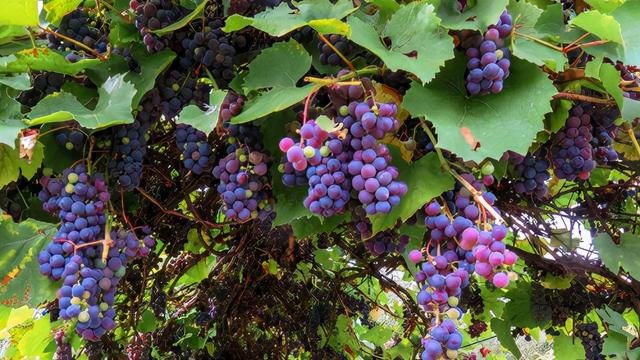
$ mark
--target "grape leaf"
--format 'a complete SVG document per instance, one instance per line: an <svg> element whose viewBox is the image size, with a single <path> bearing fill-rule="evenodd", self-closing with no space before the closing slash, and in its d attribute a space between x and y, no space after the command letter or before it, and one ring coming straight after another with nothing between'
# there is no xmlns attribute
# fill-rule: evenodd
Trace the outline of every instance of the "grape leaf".
<svg viewBox="0 0 640 360"><path fill-rule="evenodd" d="M350 17L348 22L352 29L351 40L361 46L369 50L380 58L388 68L395 71L400 69L408 71L414 74L424 83L429 82L442 67L445 61L452 58L454 45L449 35L439 26L440 22L434 12L433 6L428 4L415 2L402 6L391 18L382 32L378 33L372 25L357 17ZM391 40L391 45L388 49L380 39L387 38ZM413 56L407 56L410 52Z"/></svg>
<svg viewBox="0 0 640 360"><path fill-rule="evenodd" d="M626 63L635 65L640 64L640 31L638 31L637 24L638 15L640 12L640 0L628 0L615 10L612 15L620 25L623 38L622 50L624 55L620 60Z"/></svg>
<svg viewBox="0 0 640 360"><path fill-rule="evenodd" d="M276 37L282 36L292 31L307 25L322 33L328 33L345 35L349 35L349 27L340 20L353 12L357 9L352 4L351 0L339 0L334 4L327 0L308 0L297 5L297 11L292 11L286 3L282 2L278 7L272 8L258 14L253 18L242 16L238 14L234 14L228 18L223 29L226 32L233 32L244 28L250 26Z"/></svg>
<svg viewBox="0 0 640 360"><path fill-rule="evenodd" d="M484 96L467 98L464 83L465 56L457 56L455 59L448 61L444 69L430 84L423 86L414 83L404 99L404 106L413 116L426 116L433 124L438 132L439 146L455 153L465 159L479 163L486 158L499 159L505 151L510 150L524 154L535 138L537 132L543 130L543 115L551 110L550 101L556 90L552 83L538 67L525 61L512 58L511 75L505 81L502 93ZM469 134L481 144L476 150L468 141Z"/></svg>
<svg viewBox="0 0 640 360"><path fill-rule="evenodd" d="M21 120L22 116L19 103L8 95L7 90L4 86L0 86L0 144L5 144L12 148L15 146L15 140L22 129L26 127L23 121Z"/></svg>
<svg viewBox="0 0 640 360"><path fill-rule="evenodd" d="M623 42L621 27L614 17L610 15L604 14L596 10L590 10L592 11L583 12L571 20L571 25L579 27L586 31L595 35L604 40L608 40L617 43L622 44Z"/></svg>
<svg viewBox="0 0 640 360"><path fill-rule="evenodd" d="M309 84L303 87L295 87L277 88L267 92L262 93L255 97L248 100L245 104L243 110L239 115L232 118L231 124L239 124L249 122L263 117L275 112L283 110L299 102L307 96L314 88L315 84Z"/></svg>
<svg viewBox="0 0 640 360"><path fill-rule="evenodd" d="M208 1L202 1L196 8L187 15L174 23L164 28L159 29L155 30L150 30L151 33L154 33L160 36L173 32L182 28L188 25L192 20L201 15L204 9L208 3Z"/></svg>
<svg viewBox="0 0 640 360"><path fill-rule="evenodd" d="M53 71L59 73L70 75L75 75L82 71L82 70L100 63L100 59L83 59L73 63L66 60L63 55L47 48L36 48L32 49L27 49L16 52L15 54L4 57L0 57L0 73L22 73L29 72L33 70L46 71Z"/></svg>
<svg viewBox="0 0 640 360"><path fill-rule="evenodd" d="M190 105L184 108L180 113L176 122L190 125L197 129L202 131L207 134L209 134L216 127L221 106L228 92L225 90L215 90L211 92L208 108L206 111L202 111L197 105Z"/></svg>
<svg viewBox="0 0 640 360"><path fill-rule="evenodd" d="M46 13L46 21L56 26L58 26L63 17L67 14L72 12L78 8L78 5L84 1L81 0L51 0L42 5Z"/></svg>
<svg viewBox="0 0 640 360"><path fill-rule="evenodd" d="M580 341L578 341L572 337L562 333L558 336L555 336L553 340L553 350L555 358L558 359L576 360L585 359L585 351Z"/></svg>
<svg viewBox="0 0 640 360"><path fill-rule="evenodd" d="M19 159L18 163L20 167L22 176L29 180L36 174L42 163L44 156L44 146L40 143L36 143L33 153L31 162L24 158Z"/></svg>
<svg viewBox="0 0 640 360"><path fill-rule="evenodd" d="M261 52L249 65L249 72L244 79L244 88L252 90L274 87L294 87L298 81L309 69L311 65L311 57L307 52L304 47L292 39L287 42L279 42ZM274 64L288 64L275 71L274 70Z"/></svg>
<svg viewBox="0 0 640 360"><path fill-rule="evenodd" d="M323 218L316 216L302 217L291 221L291 224L294 235L299 239L306 238L313 235L324 233L329 233L342 223L350 221L350 214L344 214L342 215L337 215L327 218Z"/></svg>
<svg viewBox="0 0 640 360"><path fill-rule="evenodd" d="M621 358L638 359L637 353L632 357L625 356L629 348L628 344L630 339L627 336L616 331L611 330L607 332L607 335L604 340L602 351L602 355L615 355L616 358Z"/></svg>
<svg viewBox="0 0 640 360"><path fill-rule="evenodd" d="M624 106L623 99L624 99L622 90L619 86L620 76L620 72L611 64L607 63L603 63L601 58L596 61L590 61L587 65L585 71L585 75L599 79L602 83L602 85L615 100L619 108L623 110Z"/></svg>
<svg viewBox="0 0 640 360"><path fill-rule="evenodd" d="M508 0L478 1L475 5L461 13L457 9L458 0L442 0L438 10L438 15L442 20L442 25L447 28L456 30L469 29L485 31L491 25L496 23L508 4Z"/></svg>
<svg viewBox="0 0 640 360"><path fill-rule="evenodd" d="M531 288L531 283L523 281L519 281L514 288L510 288L506 295L509 300L505 306L501 318L510 324L523 328L533 328L543 325L543 323L535 320L531 311L531 299L532 295ZM526 312L522 310L526 308Z"/></svg>
<svg viewBox="0 0 640 360"><path fill-rule="evenodd" d="M374 234L392 227L396 224L396 220L399 218L404 222L414 214L419 209L433 198L454 187L454 182L452 176L441 171L439 161L435 153L431 153L411 164L406 163L402 158L398 148L389 145L389 148L393 156L393 165L397 167L399 172L399 181L403 181L407 184L408 190L407 194L402 198L400 204L393 208L389 214L377 214L369 217L372 224L372 233Z"/></svg>
<svg viewBox="0 0 640 360"><path fill-rule="evenodd" d="M19 74L15 74L12 76L0 76L0 84L3 84L11 88L18 90L27 90L31 88L31 84L29 74L25 73L21 73Z"/></svg>
<svg viewBox="0 0 640 360"><path fill-rule="evenodd" d="M500 344L508 350L517 358L521 358L521 353L511 333L511 327L508 323L503 320L496 318L492 318L490 322L491 327L496 336L500 342Z"/></svg>
<svg viewBox="0 0 640 360"><path fill-rule="evenodd" d="M31 120L27 121L30 126L42 124L60 122L74 119L82 126L91 129L98 129L120 124L133 123L133 118L131 111L131 102L136 92L133 84L124 80L125 74L119 74L107 80L98 90L99 99L94 111L85 107L72 95L68 93L62 93L49 95L38 103L28 115Z"/></svg>
<svg viewBox="0 0 640 360"><path fill-rule="evenodd" d="M0 289L0 303L14 307L25 304L34 307L44 300L55 296L56 284L39 273L38 253L45 247L56 232L56 225L45 223L30 219L17 223L0 216L0 239L5 240L0 243L0 273L3 278L3 285Z"/></svg>
<svg viewBox="0 0 640 360"><path fill-rule="evenodd" d="M0 188L6 185L15 180L19 177L19 170L20 168L18 162L19 158L18 156L18 152L14 149L5 144L0 144Z"/></svg>
<svg viewBox="0 0 640 360"><path fill-rule="evenodd" d="M628 121L632 121L640 116L640 101L639 101L624 97L623 102L624 104L622 112L622 118Z"/></svg>
<svg viewBox="0 0 640 360"><path fill-rule="evenodd" d="M620 244L616 245L607 233L599 233L594 239L594 246L598 251L603 262L612 272L617 273L621 267L635 279L640 279L640 262L637 261L637 255L640 250L640 239L632 233L623 233L620 237Z"/></svg>
<svg viewBox="0 0 640 360"><path fill-rule="evenodd" d="M38 1L10 0L4 0L2 6L2 11L0 11L0 24L7 25L13 25L36 26L39 24L38 13Z"/></svg>

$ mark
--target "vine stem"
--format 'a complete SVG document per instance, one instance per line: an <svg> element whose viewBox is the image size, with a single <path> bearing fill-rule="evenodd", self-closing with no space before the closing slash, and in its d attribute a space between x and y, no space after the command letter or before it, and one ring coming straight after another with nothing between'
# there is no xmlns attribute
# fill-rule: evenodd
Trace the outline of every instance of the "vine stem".
<svg viewBox="0 0 640 360"><path fill-rule="evenodd" d="M579 48L581 49L586 47L590 47L597 46L605 44L609 42L608 40L596 40L598 41L594 41L582 44L579 44L569 48L565 48L567 49L563 50L568 52Z"/></svg>
<svg viewBox="0 0 640 360"><path fill-rule="evenodd" d="M560 52L564 52L564 49L560 47L535 37L515 31L514 30L514 34L517 36L523 37L524 38L541 44Z"/></svg>
<svg viewBox="0 0 640 360"><path fill-rule="evenodd" d="M307 96L305 100L304 110L303 115L303 125L307 123L308 117L308 113L310 105L311 100L319 89L321 89L318 87L314 87L310 93ZM302 146L304 141L301 134L300 145L301 146Z"/></svg>
<svg viewBox="0 0 640 360"><path fill-rule="evenodd" d="M107 8L120 16L127 24L131 24L133 22L130 16L128 15L123 15L123 11L120 11L106 1L100 0L96 0L96 5L99 7L101 5L105 6Z"/></svg>
<svg viewBox="0 0 640 360"><path fill-rule="evenodd" d="M590 35L590 33L585 33L575 40L566 46L564 47L563 52L566 53L572 50L571 47L572 47L580 41L584 39Z"/></svg>
<svg viewBox="0 0 640 360"><path fill-rule="evenodd" d="M333 50L346 64L351 71L355 71L355 68L351 61L347 59L345 55L336 48L323 34L319 33L318 34L319 38Z"/></svg>
<svg viewBox="0 0 640 360"><path fill-rule="evenodd" d="M56 32L48 28L40 26L40 29L47 33L60 38L73 44L85 50L97 58L102 61L106 61L108 58L101 54L96 50L91 48L80 42L76 40Z"/></svg>
<svg viewBox="0 0 640 360"><path fill-rule="evenodd" d="M637 153L640 155L640 144L639 144L634 132L633 128L629 128L628 130L627 128L627 133L631 140Z"/></svg>
<svg viewBox="0 0 640 360"><path fill-rule="evenodd" d="M600 104L611 105L615 104L614 100L603 99L584 95L564 92L559 92L553 96L553 99L563 99L583 101L588 102Z"/></svg>

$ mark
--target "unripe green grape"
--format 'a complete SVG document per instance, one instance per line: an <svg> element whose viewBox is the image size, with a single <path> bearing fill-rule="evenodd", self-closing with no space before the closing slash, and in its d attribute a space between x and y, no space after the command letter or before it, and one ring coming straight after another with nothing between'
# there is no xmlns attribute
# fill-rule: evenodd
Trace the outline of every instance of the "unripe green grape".
<svg viewBox="0 0 640 360"><path fill-rule="evenodd" d="M347 116L349 114L349 110L347 106L345 105L344 105L340 107L339 112L341 116Z"/></svg>
<svg viewBox="0 0 640 360"><path fill-rule="evenodd" d="M72 194L74 191L74 185L70 183L65 186L65 191L70 194Z"/></svg>
<svg viewBox="0 0 640 360"><path fill-rule="evenodd" d="M329 148L327 146L323 146L320 148L320 152L321 156L325 157L329 156L331 152Z"/></svg>
<svg viewBox="0 0 640 360"><path fill-rule="evenodd" d="M459 301L458 297L452 296L450 297L449 297L447 301L450 306L455 307L458 305Z"/></svg>
<svg viewBox="0 0 640 360"><path fill-rule="evenodd" d="M82 311L78 316L78 321L82 322L83 323L87 322L90 320L90 316L88 312L89 311Z"/></svg>
<svg viewBox="0 0 640 360"><path fill-rule="evenodd" d="M74 184L78 182L79 178L78 174L72 172L68 174L67 178L70 184Z"/></svg>
<svg viewBox="0 0 640 360"><path fill-rule="evenodd" d="M42 171L43 175L49 177L53 175L53 169L48 167L44 167Z"/></svg>
<svg viewBox="0 0 640 360"><path fill-rule="evenodd" d="M495 168L492 162L488 161L490 162L486 162L482 167L481 171L483 175L490 175L494 173L495 169Z"/></svg>
<svg viewBox="0 0 640 360"><path fill-rule="evenodd" d="M74 149L74 144L70 142L66 142L68 143L65 143L65 148L70 151Z"/></svg>
<svg viewBox="0 0 640 360"><path fill-rule="evenodd" d="M130 143L130 139L128 137L124 137L121 139L122 143L122 144L127 145Z"/></svg>
<svg viewBox="0 0 640 360"><path fill-rule="evenodd" d="M313 158L315 154L315 150L314 148L310 146L306 146L304 149L304 154L306 158Z"/></svg>

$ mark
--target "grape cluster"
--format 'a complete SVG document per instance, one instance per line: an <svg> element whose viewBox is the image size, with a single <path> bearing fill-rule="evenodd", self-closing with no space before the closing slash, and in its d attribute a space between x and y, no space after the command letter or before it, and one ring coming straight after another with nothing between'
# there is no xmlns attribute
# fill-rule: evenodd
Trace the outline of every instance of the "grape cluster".
<svg viewBox="0 0 640 360"><path fill-rule="evenodd" d="M602 353L604 342L598 329L598 325L595 323L585 323L576 325L576 330L575 335L580 339L585 351L586 360L604 360L605 358Z"/></svg>
<svg viewBox="0 0 640 360"><path fill-rule="evenodd" d="M100 31L96 28L97 22L91 19L87 13L81 9L78 9L65 15L62 19L59 26L55 31L55 34L48 34L47 37L49 48L56 49L61 51L70 50L82 51L83 49L59 36L55 35L59 34L77 41L90 48L95 49L100 53L106 52L107 46L107 37L102 35Z"/></svg>
<svg viewBox="0 0 640 360"><path fill-rule="evenodd" d="M620 72L622 80L621 84L623 88L623 96L630 99L635 100L640 100L640 92L636 90L640 87L640 78L639 73L637 67L633 66L625 66L622 62L617 62L616 67Z"/></svg>
<svg viewBox="0 0 640 360"><path fill-rule="evenodd" d="M178 148L182 151L183 159L183 166L197 175L209 170L214 162L211 145L207 141L207 137L205 133L189 125L179 124L176 130L176 141Z"/></svg>
<svg viewBox="0 0 640 360"><path fill-rule="evenodd" d="M184 38L181 42L181 45L184 50L179 60L180 66L186 70L200 66L204 66L212 75L220 87L226 87L234 77L233 68L233 61L236 54L235 48L231 45L229 37L221 29L224 25L223 20L217 19L208 23L206 27L199 32L195 32L192 36Z"/></svg>
<svg viewBox="0 0 640 360"><path fill-rule="evenodd" d="M223 121L223 124L228 124L231 118L240 114L243 108L245 99L232 91L230 91L225 97L221 106L219 114L219 121ZM242 139L243 141L248 140L254 140L259 143L259 139Z"/></svg>
<svg viewBox="0 0 640 360"><path fill-rule="evenodd" d="M487 323L481 320L477 319L472 319L469 327L467 331L472 338L476 338L480 337L482 333L484 333L487 329L488 328Z"/></svg>
<svg viewBox="0 0 640 360"><path fill-rule="evenodd" d="M550 165L546 159L544 152L540 152L523 156L510 151L509 156L510 161L513 165L514 175L514 189L519 193L523 194L534 195L539 199L544 198L548 192L547 181L550 177L549 169Z"/></svg>
<svg viewBox="0 0 640 360"><path fill-rule="evenodd" d="M268 8L277 7L283 0L230 0L229 4L228 15L237 14L247 16L252 16L263 11Z"/></svg>
<svg viewBox="0 0 640 360"><path fill-rule="evenodd" d="M451 319L446 319L440 324L432 327L429 333L429 338L421 340L424 350L422 353L421 359L426 360L434 360L442 358L443 354L448 359L456 359L458 356L458 350L462 344L462 336L459 332L455 323Z"/></svg>
<svg viewBox="0 0 640 360"><path fill-rule="evenodd" d="M53 239L39 255L40 272L53 280L64 279L57 295L60 310L59 317L65 320L76 320L76 331L85 339L96 341L107 331L115 327L113 304L118 281L124 275L126 263L135 257L147 256L155 243L148 228L142 230L147 234L142 242L132 233L124 230L110 232L111 242L105 241L104 227L106 223L105 207L110 197L104 179L98 173L90 177L85 166L81 164L73 168L64 170L61 178L42 177L41 182L43 188L39 194L44 210L58 216L62 222Z"/></svg>
<svg viewBox="0 0 640 360"><path fill-rule="evenodd" d="M570 112L570 116L566 121L565 125L555 136L552 143L551 152L553 160L554 174L559 178L573 181L577 179L584 180L588 179L592 170L596 167L596 163L593 159L593 149L591 145L593 138L593 127L591 121L591 116L585 112L583 107L578 105L573 107Z"/></svg>
<svg viewBox="0 0 640 360"><path fill-rule="evenodd" d="M365 248L374 256L381 256L388 253L398 253L402 254L405 250L409 242L409 237L406 235L400 235L393 231L386 231L377 234L372 238L365 241Z"/></svg>
<svg viewBox="0 0 640 360"><path fill-rule="evenodd" d="M339 85L335 84L331 85L326 89L333 108L339 109L343 106L346 106L353 102L362 102L365 97L365 87L373 89L370 79L366 78L359 79L362 85ZM351 71L343 69L338 72L336 76L338 78L347 75Z"/></svg>
<svg viewBox="0 0 640 360"><path fill-rule="evenodd" d="M158 78L155 85L159 92L161 99L160 107L163 115L167 118L175 118L185 106L193 102L201 108L208 104L210 88L208 85L198 84L197 79L191 77L177 70L171 70Z"/></svg>
<svg viewBox="0 0 640 360"><path fill-rule="evenodd" d="M55 92L59 92L65 81L65 75L53 72L42 72L40 73L35 73L32 80L33 86L31 89L22 91L16 100L22 104L29 107L33 107L46 96Z"/></svg>
<svg viewBox="0 0 640 360"><path fill-rule="evenodd" d="M505 45L504 39L510 35L512 28L512 19L510 14L505 10L501 15L497 24L490 26L483 36L477 38L471 47L467 48L466 53L468 58L467 67L469 71L466 80L466 87L469 94L474 95L494 93L498 93L502 91L503 87L503 80L508 77L509 73L510 61L509 62L510 53L508 49Z"/></svg>
<svg viewBox="0 0 640 360"><path fill-rule="evenodd" d="M165 48L168 44L168 40L159 37L150 32L152 30L157 30L168 26L178 20L182 15L182 10L174 5L171 0L149 0L145 1L131 0L129 5L136 13L135 25L138 30L149 53L155 53Z"/></svg>
<svg viewBox="0 0 640 360"><path fill-rule="evenodd" d="M318 41L318 47L321 51L320 58L320 62L324 65L342 66L346 65L337 53L326 43L320 39ZM351 46L347 37L340 35L335 34L331 34L324 37L338 50L338 51L344 55L348 54L351 50Z"/></svg>
<svg viewBox="0 0 640 360"><path fill-rule="evenodd" d="M65 129L58 133L55 138L57 143L61 146L65 147L69 151L75 150L76 151L82 151L86 144L87 139L87 135L83 131L76 128L69 129Z"/></svg>
<svg viewBox="0 0 640 360"><path fill-rule="evenodd" d="M54 355L55 360L73 360L72 348L66 337L63 328L55 332L54 339L56 346L56 351Z"/></svg>
<svg viewBox="0 0 640 360"><path fill-rule="evenodd" d="M598 106L596 104L584 103L579 103L574 106L579 106L583 108L585 114L590 116L593 129L591 144L593 151L593 159L599 164L606 164L618 160L618 154L613 147L613 143L619 129L615 122L620 116L620 112L616 107Z"/></svg>
<svg viewBox="0 0 640 360"><path fill-rule="evenodd" d="M109 173L112 179L125 191L131 191L139 185L142 172L142 163L146 150L148 131L151 127L160 117L160 107L161 99L157 89L152 89L143 99L137 113L134 122L130 124L114 127L113 134L113 150L115 157L108 163Z"/></svg>

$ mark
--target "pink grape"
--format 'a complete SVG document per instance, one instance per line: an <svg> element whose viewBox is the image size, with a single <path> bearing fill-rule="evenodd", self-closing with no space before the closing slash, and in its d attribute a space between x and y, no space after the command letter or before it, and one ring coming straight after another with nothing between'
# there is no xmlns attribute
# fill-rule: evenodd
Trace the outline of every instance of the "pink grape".
<svg viewBox="0 0 640 360"><path fill-rule="evenodd" d="M495 273L492 279L492 283L498 288L502 288L506 287L509 283L509 278L507 274L503 272Z"/></svg>
<svg viewBox="0 0 640 360"><path fill-rule="evenodd" d="M408 255L409 258L412 263L417 264L423 261L424 259L421 251L417 250L412 250Z"/></svg>
<svg viewBox="0 0 640 360"><path fill-rule="evenodd" d="M286 153L294 144L294 140L288 137L284 137L286 138L281 139L279 143L279 147L281 151Z"/></svg>

